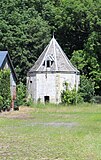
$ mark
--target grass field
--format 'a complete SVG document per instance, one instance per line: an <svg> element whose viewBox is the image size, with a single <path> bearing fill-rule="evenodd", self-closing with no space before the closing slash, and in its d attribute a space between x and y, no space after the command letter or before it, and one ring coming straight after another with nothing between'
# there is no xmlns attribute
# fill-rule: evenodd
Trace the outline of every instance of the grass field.
<svg viewBox="0 0 101 160"><path fill-rule="evenodd" d="M92 105L86 104L81 106L73 106L71 107L50 105L48 106L41 106L32 108L24 107L20 107L20 111L13 111L2 113L0 113L0 160L101 160L101 105Z"/></svg>

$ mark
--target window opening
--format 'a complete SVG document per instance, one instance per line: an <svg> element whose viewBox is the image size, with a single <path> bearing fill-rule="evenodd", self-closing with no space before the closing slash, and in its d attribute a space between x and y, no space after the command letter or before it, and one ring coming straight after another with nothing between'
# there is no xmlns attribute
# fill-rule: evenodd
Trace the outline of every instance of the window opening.
<svg viewBox="0 0 101 160"><path fill-rule="evenodd" d="M51 61L51 65L52 65L54 61Z"/></svg>
<svg viewBox="0 0 101 160"><path fill-rule="evenodd" d="M43 66L45 66L45 62L44 60Z"/></svg>
<svg viewBox="0 0 101 160"><path fill-rule="evenodd" d="M51 61L47 60L47 67L50 67L50 62Z"/></svg>

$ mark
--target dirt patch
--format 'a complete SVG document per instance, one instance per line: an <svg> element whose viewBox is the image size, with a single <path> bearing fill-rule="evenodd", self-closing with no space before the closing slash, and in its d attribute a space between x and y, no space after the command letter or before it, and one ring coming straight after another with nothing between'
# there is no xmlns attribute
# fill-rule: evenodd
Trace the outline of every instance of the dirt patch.
<svg viewBox="0 0 101 160"><path fill-rule="evenodd" d="M14 119L22 119L26 120L29 119L27 120L33 119L31 120L35 119L31 114L32 111L33 113L34 109L29 107L30 108L26 107L21 107L20 106L19 111L13 111L13 110L9 112L4 112L0 113L0 118L4 118L5 116L5 118ZM48 127L46 126L59 127L66 127L70 128L78 126L78 123L74 122L31 122L31 123L26 125L31 126L32 126L32 127L36 125L40 125L44 126ZM68 117L67 115L66 119Z"/></svg>
<svg viewBox="0 0 101 160"><path fill-rule="evenodd" d="M30 116L32 115L30 113L34 110L32 108L24 107L19 107L19 111L14 111L12 110L8 112L7 111L5 112L0 113L0 118L5 117L5 118L16 119L29 119L34 118Z"/></svg>
<svg viewBox="0 0 101 160"><path fill-rule="evenodd" d="M39 122L41 123L37 122L39 123L35 122L29 125L32 125L30 126L41 125L47 126L58 127L70 127L68 128L74 127L78 125L76 122Z"/></svg>

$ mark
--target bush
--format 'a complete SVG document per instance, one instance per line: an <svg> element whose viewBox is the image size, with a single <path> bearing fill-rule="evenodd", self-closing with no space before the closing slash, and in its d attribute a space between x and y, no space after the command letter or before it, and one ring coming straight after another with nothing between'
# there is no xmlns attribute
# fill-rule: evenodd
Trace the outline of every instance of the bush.
<svg viewBox="0 0 101 160"><path fill-rule="evenodd" d="M25 103L26 106L33 106L33 102L32 98L29 98Z"/></svg>
<svg viewBox="0 0 101 160"><path fill-rule="evenodd" d="M10 70L1 70L0 73L0 106L1 110L6 111L4 110L9 110L11 102L11 98L10 83Z"/></svg>
<svg viewBox="0 0 101 160"><path fill-rule="evenodd" d="M4 111L8 110L6 111L9 111L11 107L10 108L11 101L12 100L8 98L8 99L3 102L2 110Z"/></svg>
<svg viewBox="0 0 101 160"><path fill-rule="evenodd" d="M26 89L25 85L21 82L17 85L17 99L16 100L17 106L23 105L25 103L26 93Z"/></svg>
<svg viewBox="0 0 101 160"><path fill-rule="evenodd" d="M63 104L69 104L67 105L71 104L74 104L81 103L83 100L80 94L79 95L75 88L71 90L68 89L68 83L66 83L64 84L66 89L62 91L61 96L61 100Z"/></svg>
<svg viewBox="0 0 101 160"><path fill-rule="evenodd" d="M4 97L0 96L0 112L1 112L3 104L3 98Z"/></svg>
<svg viewBox="0 0 101 160"><path fill-rule="evenodd" d="M94 96L93 99L93 103L101 104L101 96Z"/></svg>
<svg viewBox="0 0 101 160"><path fill-rule="evenodd" d="M14 102L14 111L18 111L19 109L19 107L16 100Z"/></svg>

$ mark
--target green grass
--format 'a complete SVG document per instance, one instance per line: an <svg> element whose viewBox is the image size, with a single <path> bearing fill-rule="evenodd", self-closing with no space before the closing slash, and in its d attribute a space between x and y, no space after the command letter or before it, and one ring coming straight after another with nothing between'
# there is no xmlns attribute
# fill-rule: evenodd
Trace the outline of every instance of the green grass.
<svg viewBox="0 0 101 160"><path fill-rule="evenodd" d="M32 108L21 107L19 111L13 111L6 113L0 113L0 160L101 160L101 105L95 105L85 104L77 106L68 106L70 107L53 105L52 104L48 105L44 105L40 104L41 105L36 105Z"/></svg>

